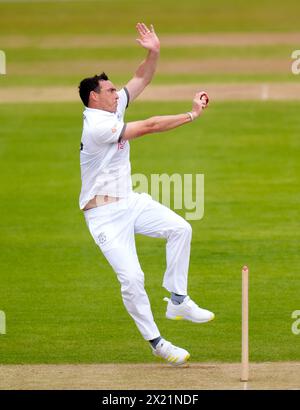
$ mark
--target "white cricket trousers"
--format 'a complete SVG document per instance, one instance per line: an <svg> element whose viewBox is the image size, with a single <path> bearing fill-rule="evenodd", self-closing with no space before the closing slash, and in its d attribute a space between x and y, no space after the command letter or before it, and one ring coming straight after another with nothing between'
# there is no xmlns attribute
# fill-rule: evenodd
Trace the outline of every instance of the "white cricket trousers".
<svg viewBox="0 0 300 410"><path fill-rule="evenodd" d="M85 219L91 234L95 241L114 270L121 285L121 292L124 304L145 340L151 340L161 335L159 331L153 317L149 300L144 287L144 275L138 259L135 243L135 234L140 234L152 237L165 238L167 242L166 247L166 269L163 280L163 285L168 291L183 295L187 295L187 282L192 231L190 224L174 212L153 199L149 194L132 192L127 198L85 211L84 212Z"/></svg>

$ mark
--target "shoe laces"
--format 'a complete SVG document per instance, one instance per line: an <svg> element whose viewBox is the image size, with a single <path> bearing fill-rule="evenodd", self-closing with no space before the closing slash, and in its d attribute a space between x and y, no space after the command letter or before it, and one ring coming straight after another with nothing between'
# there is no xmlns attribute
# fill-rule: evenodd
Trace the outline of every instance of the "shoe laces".
<svg viewBox="0 0 300 410"><path fill-rule="evenodd" d="M187 306L188 306L195 309L200 310L204 310L198 306L193 300L189 298L189 300L187 302Z"/></svg>
<svg viewBox="0 0 300 410"><path fill-rule="evenodd" d="M189 306L192 307L200 308L199 307L189 296L187 296L184 302Z"/></svg>
<svg viewBox="0 0 300 410"><path fill-rule="evenodd" d="M167 341L163 339L163 340L160 341L156 347L155 351L156 350L157 350L163 353L167 352L172 346L171 342Z"/></svg>

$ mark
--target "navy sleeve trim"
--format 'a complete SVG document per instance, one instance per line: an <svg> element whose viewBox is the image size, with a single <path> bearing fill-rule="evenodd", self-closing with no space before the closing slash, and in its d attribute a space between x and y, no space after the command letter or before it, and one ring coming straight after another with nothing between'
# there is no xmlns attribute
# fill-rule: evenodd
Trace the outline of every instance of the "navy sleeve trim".
<svg viewBox="0 0 300 410"><path fill-rule="evenodd" d="M127 103L126 107L127 109L129 104L130 98L129 93L126 87L124 87L124 90L126 94L127 98Z"/></svg>
<svg viewBox="0 0 300 410"><path fill-rule="evenodd" d="M124 125L121 131L120 135L118 139L118 143L120 143L125 132L127 124L125 122Z"/></svg>

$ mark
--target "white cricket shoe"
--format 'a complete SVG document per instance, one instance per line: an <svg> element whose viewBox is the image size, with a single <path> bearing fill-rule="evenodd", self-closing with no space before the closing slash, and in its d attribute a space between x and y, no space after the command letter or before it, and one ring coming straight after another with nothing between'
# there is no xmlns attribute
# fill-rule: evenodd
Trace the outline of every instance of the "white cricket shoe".
<svg viewBox="0 0 300 410"><path fill-rule="evenodd" d="M177 347L173 345L169 342L163 339L161 339L158 343L155 349L151 346L153 354L158 357L160 357L164 359L170 364L174 366L182 365L183 364L187 362L190 357L190 354L184 349Z"/></svg>
<svg viewBox="0 0 300 410"><path fill-rule="evenodd" d="M165 297L164 300L168 302L166 314L166 318L174 320L188 320L197 323L204 323L213 320L215 316L213 313L205 309L200 308L196 303L191 300L189 296L186 296L184 300L181 304L175 305L169 298Z"/></svg>

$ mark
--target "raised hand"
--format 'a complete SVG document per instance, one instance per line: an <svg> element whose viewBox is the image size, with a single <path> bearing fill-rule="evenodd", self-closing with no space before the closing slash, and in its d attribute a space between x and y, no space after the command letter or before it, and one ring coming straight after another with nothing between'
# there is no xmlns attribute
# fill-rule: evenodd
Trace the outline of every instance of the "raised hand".
<svg viewBox="0 0 300 410"><path fill-rule="evenodd" d="M150 31L148 28L144 23L137 23L136 27L138 32L140 36L136 41L143 47L151 51L159 52L160 48L160 42L154 30L154 28L152 24L150 26Z"/></svg>

